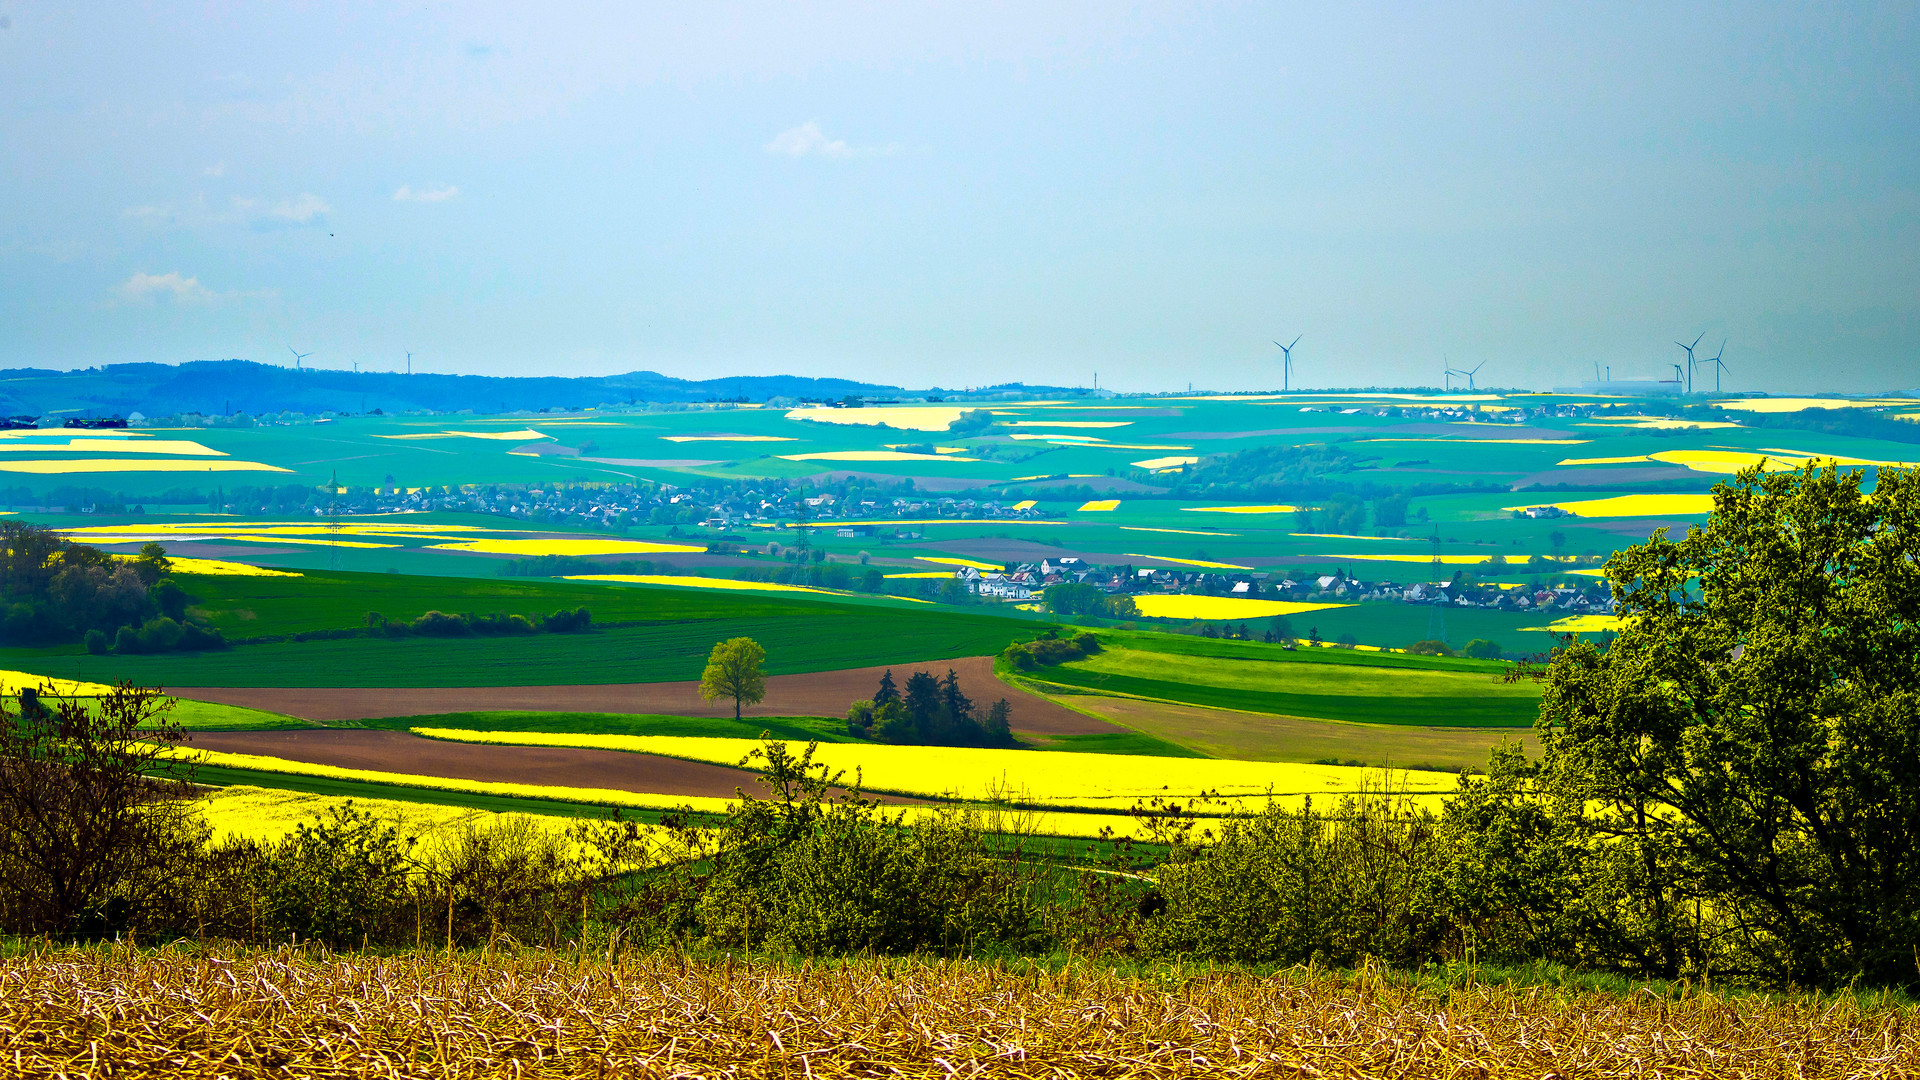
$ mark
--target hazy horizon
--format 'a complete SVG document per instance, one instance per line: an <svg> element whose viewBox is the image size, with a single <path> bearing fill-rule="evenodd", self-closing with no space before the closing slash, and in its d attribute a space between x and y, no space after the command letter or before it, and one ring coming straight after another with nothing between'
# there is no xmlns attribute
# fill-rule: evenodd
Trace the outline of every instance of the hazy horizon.
<svg viewBox="0 0 1920 1080"><path fill-rule="evenodd" d="M1488 5L1443 10L1209 5L574 6L562 12L495 5L230 9L178 4L71 10L0 0L0 199L0 368L229 358L361 368L465 374L598 375L648 369L683 378L786 374L953 388L1019 381L1145 391L1278 387L1278 348L1298 334L1295 386L1439 385L1442 367L1482 365L1479 385L1550 387L1590 379L1596 362L1621 379L1662 374L1697 333L1706 356L1727 339L1728 390L1877 392L1920 387L1919 11L1901 3L1821 11L1756 5L1567 10Z"/></svg>

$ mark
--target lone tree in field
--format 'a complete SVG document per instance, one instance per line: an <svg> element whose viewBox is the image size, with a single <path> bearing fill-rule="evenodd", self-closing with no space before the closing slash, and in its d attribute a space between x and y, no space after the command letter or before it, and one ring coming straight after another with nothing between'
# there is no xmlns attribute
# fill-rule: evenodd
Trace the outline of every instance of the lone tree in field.
<svg viewBox="0 0 1920 1080"><path fill-rule="evenodd" d="M736 719L740 718L743 705L759 703L765 697L765 677L762 667L766 655L763 648L751 638L741 637L715 644L701 679L700 692L703 698L710 701L725 697L733 698L736 708Z"/></svg>
<svg viewBox="0 0 1920 1080"><path fill-rule="evenodd" d="M1615 555L1605 566L1623 628L1605 651L1585 641L1557 650L1548 671L1539 727L1545 756L1539 772L1611 871L1620 905L1635 911L1651 972L1676 971L1711 954L1741 958L1731 966L1782 983L1831 986L1860 976L1873 983L1914 985L1920 948L1920 472L1882 468L1870 495L1862 490L1865 473L1808 467L1796 472L1746 471L1715 490L1713 515L1677 542L1660 535Z"/></svg>

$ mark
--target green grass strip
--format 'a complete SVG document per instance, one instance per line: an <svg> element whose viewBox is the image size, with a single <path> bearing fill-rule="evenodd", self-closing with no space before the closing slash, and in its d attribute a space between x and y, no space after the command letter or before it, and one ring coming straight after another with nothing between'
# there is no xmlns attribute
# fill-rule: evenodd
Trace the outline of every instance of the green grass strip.
<svg viewBox="0 0 1920 1080"><path fill-rule="evenodd" d="M1241 711L1371 724L1432 727L1530 727L1538 713L1538 703L1529 699L1297 694L1164 681L1133 676L1083 670L1063 666L1029 674L1030 679L1069 687Z"/></svg>

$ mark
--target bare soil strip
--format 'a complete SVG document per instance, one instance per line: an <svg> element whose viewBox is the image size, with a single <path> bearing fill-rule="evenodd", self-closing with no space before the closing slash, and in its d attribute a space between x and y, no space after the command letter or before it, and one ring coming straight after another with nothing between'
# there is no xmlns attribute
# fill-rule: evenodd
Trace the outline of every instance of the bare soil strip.
<svg viewBox="0 0 1920 1080"><path fill-rule="evenodd" d="M290 730L285 731L193 733L189 746L194 749L275 757L304 763L455 779L548 786L598 788L674 796L733 797L736 787L757 795L765 794L752 771L643 754L604 750L526 747L455 743L422 738L405 732L357 730Z"/></svg>
<svg viewBox="0 0 1920 1080"><path fill-rule="evenodd" d="M700 697L696 681L641 684L444 688L253 688L169 687L167 692L181 697L271 711L310 720L335 721L473 711L536 711L633 713L705 717L732 716L732 700L706 701ZM922 669L942 678L950 668L957 672L962 689L983 708L1004 695L1012 705L1012 725L1018 733L1045 736L1112 732L1112 726L1001 682L992 674L992 658L982 656L891 667L897 685L904 687L909 674ZM885 666L769 677L766 700L743 711L750 716L844 716L852 701L872 698Z"/></svg>

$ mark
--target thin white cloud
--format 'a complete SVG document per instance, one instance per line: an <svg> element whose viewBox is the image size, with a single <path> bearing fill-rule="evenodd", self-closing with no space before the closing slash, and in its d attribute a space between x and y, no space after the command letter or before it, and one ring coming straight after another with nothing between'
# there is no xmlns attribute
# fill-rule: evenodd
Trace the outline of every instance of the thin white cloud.
<svg viewBox="0 0 1920 1080"><path fill-rule="evenodd" d="M203 171L203 176L210 178L219 178L224 176L227 168L225 161L222 161L206 167Z"/></svg>
<svg viewBox="0 0 1920 1080"><path fill-rule="evenodd" d="M136 302L150 302L163 297L177 303L208 303L219 297L199 283L196 277L185 277L176 270L163 274L136 272L114 290L123 299Z"/></svg>
<svg viewBox="0 0 1920 1080"><path fill-rule="evenodd" d="M811 156L831 158L845 158L893 153L895 146L854 146L842 139L829 138L815 121L808 121L779 133L764 146L768 153L797 158Z"/></svg>
<svg viewBox="0 0 1920 1080"><path fill-rule="evenodd" d="M256 228L267 228L316 225L331 211L328 203L311 193L303 193L297 197L273 202L250 198L234 198L233 205L236 212Z"/></svg>
<svg viewBox="0 0 1920 1080"><path fill-rule="evenodd" d="M403 185L394 192L392 197L394 201L411 202L436 203L451 200L459 195L459 187L452 185L445 185L435 188L428 188L416 191L407 185Z"/></svg>

